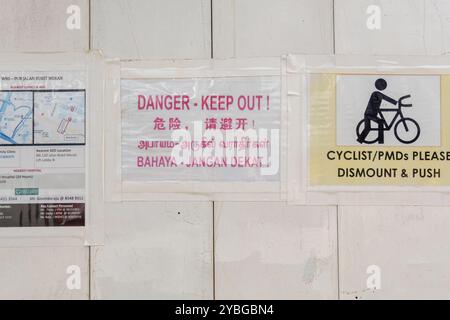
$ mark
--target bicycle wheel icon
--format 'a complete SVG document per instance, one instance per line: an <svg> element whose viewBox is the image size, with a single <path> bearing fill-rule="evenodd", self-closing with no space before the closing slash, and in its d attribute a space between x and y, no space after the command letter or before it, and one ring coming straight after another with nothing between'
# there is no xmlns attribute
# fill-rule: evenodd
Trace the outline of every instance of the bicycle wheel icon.
<svg viewBox="0 0 450 320"><path fill-rule="evenodd" d="M406 144L410 144L414 142L419 138L420 134L420 127L418 123L414 119L408 118L402 118L395 123L394 130L394 134L397 140L402 143ZM370 126L370 134L365 138L364 142L367 144L372 144L377 142L378 138L378 133L377 135L378 128ZM356 133L358 137L359 137L364 129L365 124L365 120L363 118L358 124L356 129Z"/></svg>
<svg viewBox="0 0 450 320"><path fill-rule="evenodd" d="M414 142L419 138L420 134L420 127L418 123L413 119L409 118L401 118L395 125L394 130L394 134L397 139L401 142L405 144L410 144Z"/></svg>
<svg viewBox="0 0 450 320"><path fill-rule="evenodd" d="M377 142L378 138L377 131L378 129L371 126L369 135L364 139L364 142L367 144L372 144L376 142ZM363 118L358 124L356 128L356 131L357 137L360 137L361 133L364 129L365 125L365 121ZM372 126L372 121L370 123Z"/></svg>

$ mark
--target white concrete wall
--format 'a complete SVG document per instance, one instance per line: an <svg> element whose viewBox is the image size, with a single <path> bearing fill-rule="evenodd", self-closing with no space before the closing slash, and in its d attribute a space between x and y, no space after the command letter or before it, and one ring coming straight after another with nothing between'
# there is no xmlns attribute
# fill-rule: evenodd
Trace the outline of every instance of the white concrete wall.
<svg viewBox="0 0 450 320"><path fill-rule="evenodd" d="M220 0L212 0L213 10L213 52L215 58L233 58L271 56L278 56L282 54L295 53L322 54L332 53L333 48L333 0L312 1L302 0L230 0L226 1Z"/></svg>
<svg viewBox="0 0 450 320"><path fill-rule="evenodd" d="M345 207L339 207L340 298L348 299L449 299L450 274L448 272L450 265L449 218L450 208L440 207L414 207L410 206L400 207ZM369 275L367 271L370 266L377 266L380 272L381 286L380 290L373 290L367 289L366 282Z"/></svg>
<svg viewBox="0 0 450 320"><path fill-rule="evenodd" d="M15 299L89 299L89 248L85 247L64 247L46 247L0 248L0 300ZM81 282L81 288L69 289L66 283L73 271L70 266L77 266L77 276L79 271Z"/></svg>
<svg viewBox="0 0 450 320"><path fill-rule="evenodd" d="M450 260L448 254L450 215L446 207L294 207L281 203L209 203L157 202L153 203L108 203L105 208L105 245L96 247L12 247L0 249L0 298L98 299L125 298L178 298L195 299L224 298L321 298L366 299L389 298L448 298ZM102 50L107 57L134 58L180 58L187 59L236 57L275 56L285 53L298 53L443 54L449 52L450 4L445 0L314 0L228 0L0 0L0 52L32 52L81 51L89 48ZM82 8L82 29L73 31L65 28L66 7L75 3ZM369 4L379 5L382 10L381 30L368 30L366 26L366 9ZM68 265L80 265L83 285L80 290L68 290L65 284ZM381 267L381 290L374 292L366 290L367 268L370 264Z"/></svg>
<svg viewBox="0 0 450 320"><path fill-rule="evenodd" d="M1 0L0 3L1 8L0 13L0 52L50 52L83 51L88 49L89 45L89 0ZM80 8L81 18L81 28L70 30L66 27L66 21L69 16L66 12L69 5L75 5Z"/></svg>
<svg viewBox="0 0 450 320"><path fill-rule="evenodd" d="M109 204L106 208L107 216L105 220L105 246L94 247L91 252L92 284L92 298L97 299L213 299L213 235L212 204L208 202L192 203L156 203L147 203Z"/></svg>
<svg viewBox="0 0 450 320"><path fill-rule="evenodd" d="M450 46L450 2L445 0L431 0L427 1L417 0L335 0L335 46L337 54L391 54L420 55L438 55L448 53ZM370 5L377 5L381 10L381 28L373 30L368 28L366 22L369 15L365 12Z"/></svg>
<svg viewBox="0 0 450 320"><path fill-rule="evenodd" d="M125 59L201 59L210 58L211 48L211 9L209 0L128 0L95 0L91 2L92 16L92 48L102 50L106 57L119 57Z"/></svg>
<svg viewBox="0 0 450 320"><path fill-rule="evenodd" d="M323 207L287 206L281 203L273 202L266 203L250 202L241 203L237 202L227 203L216 202L215 208L215 296L219 299L336 299L338 286L337 257L337 216L336 207Z"/></svg>

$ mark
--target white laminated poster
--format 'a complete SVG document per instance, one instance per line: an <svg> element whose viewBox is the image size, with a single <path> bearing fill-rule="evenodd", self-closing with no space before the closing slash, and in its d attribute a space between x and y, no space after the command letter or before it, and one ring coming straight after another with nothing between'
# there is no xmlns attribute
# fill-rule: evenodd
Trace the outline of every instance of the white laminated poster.
<svg viewBox="0 0 450 320"><path fill-rule="evenodd" d="M282 168L281 140L282 116L280 61L276 59L273 67L248 68L224 61L209 65L212 62L172 63L172 68L164 67L164 61L157 67L130 66L121 70L119 85L120 99L114 107L116 115L106 121L112 127L110 132L119 131L121 135L110 135L107 140L116 148L116 155L107 156L107 161L120 154L120 158L109 172L118 172L117 181L121 194L131 194L133 199L150 199L143 194L178 193L205 195L209 193L250 193L267 192L280 195Z"/></svg>
<svg viewBox="0 0 450 320"><path fill-rule="evenodd" d="M0 227L53 227L84 226L86 197L85 190L86 178L85 161L86 145L86 71L0 71Z"/></svg>

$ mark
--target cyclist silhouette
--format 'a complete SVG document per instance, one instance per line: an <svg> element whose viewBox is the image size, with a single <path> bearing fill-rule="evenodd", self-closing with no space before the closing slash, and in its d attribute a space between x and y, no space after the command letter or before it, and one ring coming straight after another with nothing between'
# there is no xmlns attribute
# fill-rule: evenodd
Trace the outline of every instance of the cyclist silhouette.
<svg viewBox="0 0 450 320"><path fill-rule="evenodd" d="M396 100L380 92L387 88L387 81L381 78L375 81L375 86L378 91L374 91L371 95L367 106L364 115L364 129L358 137L357 140L360 143L364 143L367 136L371 132L370 122L373 121L378 124L378 142L383 145L384 141L384 132L383 128L384 124L384 120L380 110L381 104L383 100L384 100L394 105L398 104Z"/></svg>

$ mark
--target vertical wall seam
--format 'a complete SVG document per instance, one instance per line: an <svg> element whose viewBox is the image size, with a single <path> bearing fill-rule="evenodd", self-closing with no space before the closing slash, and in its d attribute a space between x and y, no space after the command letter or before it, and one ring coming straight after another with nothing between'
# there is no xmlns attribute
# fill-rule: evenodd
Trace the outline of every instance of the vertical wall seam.
<svg viewBox="0 0 450 320"><path fill-rule="evenodd" d="M215 246L215 203L216 202L212 201L212 262L213 290L213 300L217 299L216 298L216 270L215 261L216 257ZM210 56L212 60L214 57L214 42L213 37L214 39L213 32L213 0L210 0Z"/></svg>
<svg viewBox="0 0 450 320"><path fill-rule="evenodd" d="M337 299L340 300L340 266L339 245L339 207L340 206L336 205L336 246L337 278ZM332 0L332 35L333 39L332 44L333 54L336 54L336 42L335 21L335 0Z"/></svg>
<svg viewBox="0 0 450 320"><path fill-rule="evenodd" d="M91 51L92 47L92 32L91 28L92 20L91 11L92 13L91 1L93 0L88 0L88 38L89 36L88 43L88 50Z"/></svg>
<svg viewBox="0 0 450 320"><path fill-rule="evenodd" d="M336 39L335 26L335 0L333 0L332 5L332 26L333 44L333 54L336 54Z"/></svg>
<svg viewBox="0 0 450 320"><path fill-rule="evenodd" d="M341 274L340 269L339 248L339 207L337 204L336 209L336 248L337 270L337 296L338 300L341 300L341 279L340 281ZM336 12L335 8L336 6L336 0L333 0L333 50L333 54L336 54L336 16L335 18Z"/></svg>
<svg viewBox="0 0 450 320"><path fill-rule="evenodd" d="M88 299L91 300L92 300L92 296L91 291L92 277L91 260L91 246L88 246L88 282Z"/></svg>
<svg viewBox="0 0 450 320"><path fill-rule="evenodd" d="M339 249L340 245L339 240L339 205L336 205L336 244L337 266L337 299L340 300L340 253ZM335 15L335 0L333 0L332 3L332 25L333 47L333 54L336 54L336 35L335 20L336 22Z"/></svg>
<svg viewBox="0 0 450 320"><path fill-rule="evenodd" d="M336 205L336 244L337 264L337 297L339 301L340 299L340 264L339 245L340 247L339 240L339 205Z"/></svg>
<svg viewBox="0 0 450 320"><path fill-rule="evenodd" d="M92 281L92 277L91 256L91 247L89 244L88 249L88 299L92 301L92 287L91 289ZM92 12L91 8L91 0L88 0L88 51L91 51L92 45L92 41L91 24L92 20L91 13Z"/></svg>
<svg viewBox="0 0 450 320"><path fill-rule="evenodd" d="M216 300L216 232L215 227L216 223L215 210L215 205L214 201L212 201L213 209L212 207L213 211L213 237L212 258L213 278L213 300Z"/></svg>
<svg viewBox="0 0 450 320"><path fill-rule="evenodd" d="M214 48L213 43L214 45L213 38L213 0L210 0L210 55L212 60L214 57ZM213 204L214 206L214 201Z"/></svg>

